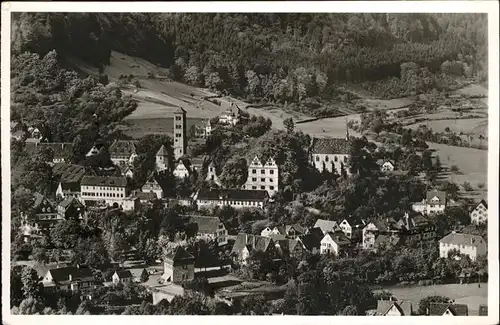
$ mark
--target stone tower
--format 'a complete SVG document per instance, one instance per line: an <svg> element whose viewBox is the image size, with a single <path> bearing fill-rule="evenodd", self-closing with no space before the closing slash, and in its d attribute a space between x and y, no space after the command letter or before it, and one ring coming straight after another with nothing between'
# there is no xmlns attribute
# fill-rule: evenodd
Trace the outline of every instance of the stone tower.
<svg viewBox="0 0 500 325"><path fill-rule="evenodd" d="M168 169L169 163L168 158L168 154L166 149L164 145L162 145L156 154L156 171L160 172Z"/></svg>
<svg viewBox="0 0 500 325"><path fill-rule="evenodd" d="M179 107L174 113L174 122L173 120L174 128L174 141L173 139L174 156L175 160L177 160L186 154L187 149L186 124L186 112L183 108Z"/></svg>

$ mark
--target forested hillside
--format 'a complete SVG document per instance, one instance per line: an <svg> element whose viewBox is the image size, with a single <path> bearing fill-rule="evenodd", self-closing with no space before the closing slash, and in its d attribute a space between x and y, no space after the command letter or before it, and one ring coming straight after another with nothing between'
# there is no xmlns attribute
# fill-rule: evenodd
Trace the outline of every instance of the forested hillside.
<svg viewBox="0 0 500 325"><path fill-rule="evenodd" d="M360 83L363 88L384 97L394 97L436 89L443 90L453 86L453 77L477 77L479 81L486 82L487 62L487 15L477 14L261 14L205 13L201 14L139 13L114 14L110 13L22 13L14 18L12 45L14 52L32 51L43 55L54 48L62 58L72 55L98 66L107 65L112 50L140 57L170 69L172 79L221 91L250 100L258 99L276 103L299 102L336 98L339 85Z"/></svg>

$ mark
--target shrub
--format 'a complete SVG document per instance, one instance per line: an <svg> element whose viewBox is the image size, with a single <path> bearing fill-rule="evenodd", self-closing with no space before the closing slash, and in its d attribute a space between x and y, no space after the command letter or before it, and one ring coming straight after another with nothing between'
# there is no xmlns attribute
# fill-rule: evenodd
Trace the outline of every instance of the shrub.
<svg viewBox="0 0 500 325"><path fill-rule="evenodd" d="M473 189L470 183L466 181L465 181L462 186L463 186L464 190L468 192L472 191Z"/></svg>
<svg viewBox="0 0 500 325"><path fill-rule="evenodd" d="M460 170L458 166L456 165L452 165L450 168L450 170L451 172L456 174L460 172Z"/></svg>

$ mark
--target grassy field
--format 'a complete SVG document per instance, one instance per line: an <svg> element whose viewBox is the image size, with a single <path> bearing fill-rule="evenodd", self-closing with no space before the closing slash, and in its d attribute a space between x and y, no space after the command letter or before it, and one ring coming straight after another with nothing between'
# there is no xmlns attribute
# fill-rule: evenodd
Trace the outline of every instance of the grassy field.
<svg viewBox="0 0 500 325"><path fill-rule="evenodd" d="M423 286L399 287L392 286L390 287L385 287L382 289L390 292L399 300L407 300L412 302L414 310L418 310L418 305L421 299L431 295L438 295L447 297L456 301L456 303L463 303L468 305L470 314L477 313L480 304L487 304L488 290L487 283L482 283L480 289L476 283L471 284L463 284L465 285L455 284Z"/></svg>
<svg viewBox="0 0 500 325"><path fill-rule="evenodd" d="M448 128L453 132L459 133L462 132L467 135L472 135L472 139L467 136L463 138L470 143L476 145L486 145L486 140L481 141L479 138L479 134L486 138L488 137L488 118L477 118L475 119L468 119L446 120L437 120L427 121L409 125L407 127L414 130L418 129L421 125L425 125L434 132L446 132L445 129Z"/></svg>

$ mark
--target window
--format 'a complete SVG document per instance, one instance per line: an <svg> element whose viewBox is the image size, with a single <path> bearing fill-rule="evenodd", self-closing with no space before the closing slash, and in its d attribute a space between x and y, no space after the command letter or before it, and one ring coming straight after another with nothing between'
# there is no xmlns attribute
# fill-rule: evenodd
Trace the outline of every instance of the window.
<svg viewBox="0 0 500 325"><path fill-rule="evenodd" d="M334 158L335 163L336 162L338 161L338 157L336 155Z"/></svg>
<svg viewBox="0 0 500 325"><path fill-rule="evenodd" d="M257 181L257 178L252 178L252 181L255 182Z"/></svg>
<svg viewBox="0 0 500 325"><path fill-rule="evenodd" d="M268 181L273 182L273 179L271 178L268 179L270 180Z"/></svg>
<svg viewBox="0 0 500 325"><path fill-rule="evenodd" d="M270 170L270 173L271 175L274 174L274 170Z"/></svg>
<svg viewBox="0 0 500 325"><path fill-rule="evenodd" d="M265 186L261 186L261 190L265 190Z"/></svg>
<svg viewBox="0 0 500 325"><path fill-rule="evenodd" d="M318 156L316 156L316 161L320 162L318 161L320 161L320 157Z"/></svg>
<svg viewBox="0 0 500 325"><path fill-rule="evenodd" d="M348 159L346 155L344 158L344 162L347 162Z"/></svg>
<svg viewBox="0 0 500 325"><path fill-rule="evenodd" d="M181 125L177 124L176 124L175 128L177 129L181 129L183 127Z"/></svg>
<svg viewBox="0 0 500 325"><path fill-rule="evenodd" d="M263 170L265 169L261 170L261 174L265 174L265 170Z"/></svg>
<svg viewBox="0 0 500 325"><path fill-rule="evenodd" d="M256 169L253 169L252 172L252 174L256 174Z"/></svg>
<svg viewBox="0 0 500 325"><path fill-rule="evenodd" d="M329 157L327 154L325 157L325 161L328 162L329 161Z"/></svg>
<svg viewBox="0 0 500 325"><path fill-rule="evenodd" d="M270 186L269 188L270 190L274 190L274 186Z"/></svg>
<svg viewBox="0 0 500 325"><path fill-rule="evenodd" d="M261 182L265 182L265 178L261 178Z"/></svg>
<svg viewBox="0 0 500 325"><path fill-rule="evenodd" d="M252 189L255 190L258 188L256 186L252 186Z"/></svg>
<svg viewBox="0 0 500 325"><path fill-rule="evenodd" d="M179 138L183 135L181 133L177 133L174 135L178 138Z"/></svg>
<svg viewBox="0 0 500 325"><path fill-rule="evenodd" d="M181 116L177 116L176 115L175 120L179 121L182 120Z"/></svg>

